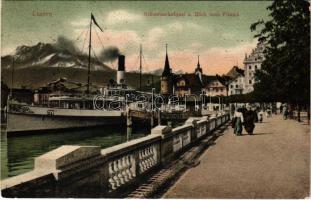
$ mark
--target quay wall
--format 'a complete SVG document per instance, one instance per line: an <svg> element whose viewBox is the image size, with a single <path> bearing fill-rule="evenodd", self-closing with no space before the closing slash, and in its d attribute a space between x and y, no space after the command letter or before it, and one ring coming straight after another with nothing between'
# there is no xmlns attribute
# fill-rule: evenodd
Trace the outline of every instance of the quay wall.
<svg viewBox="0 0 311 200"><path fill-rule="evenodd" d="M40 156L35 159L35 169L27 173L6 179L1 181L1 191L3 197L78 197L82 198L109 197L123 189L127 188L136 183L151 172L158 170L180 156L184 152L197 141L201 139L205 136L210 135L218 128L229 120L229 115L225 114L220 116L209 118L205 117L195 118L190 118L181 126L172 129L167 126L158 126L152 129L150 135L108 148L102 149L97 146L81 146L65 145Z"/></svg>

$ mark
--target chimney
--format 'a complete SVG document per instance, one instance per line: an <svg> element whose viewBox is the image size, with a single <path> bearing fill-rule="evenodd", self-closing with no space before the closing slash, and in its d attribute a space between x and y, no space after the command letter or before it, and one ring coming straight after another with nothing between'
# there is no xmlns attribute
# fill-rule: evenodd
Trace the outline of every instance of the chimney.
<svg viewBox="0 0 311 200"><path fill-rule="evenodd" d="M125 71L125 56L123 55L119 55L118 58L118 71Z"/></svg>
<svg viewBox="0 0 311 200"><path fill-rule="evenodd" d="M117 84L124 84L125 82L125 56L123 55L119 55L118 60L118 64L117 79Z"/></svg>

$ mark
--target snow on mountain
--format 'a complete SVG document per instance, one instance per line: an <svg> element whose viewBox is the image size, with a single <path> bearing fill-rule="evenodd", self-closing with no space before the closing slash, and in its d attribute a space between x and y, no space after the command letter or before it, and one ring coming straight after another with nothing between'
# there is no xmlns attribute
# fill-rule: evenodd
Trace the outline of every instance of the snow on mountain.
<svg viewBox="0 0 311 200"><path fill-rule="evenodd" d="M14 66L16 69L32 67L34 66L39 67L63 67L70 68L87 69L88 65L88 55L71 52L65 49L60 49L51 44L39 43L37 45L31 46L27 46L23 45L16 48L16 52L15 55L6 55L8 56L1 57L1 64L2 68L12 68L12 60L14 56ZM92 57L91 60L91 70L113 71L110 67Z"/></svg>

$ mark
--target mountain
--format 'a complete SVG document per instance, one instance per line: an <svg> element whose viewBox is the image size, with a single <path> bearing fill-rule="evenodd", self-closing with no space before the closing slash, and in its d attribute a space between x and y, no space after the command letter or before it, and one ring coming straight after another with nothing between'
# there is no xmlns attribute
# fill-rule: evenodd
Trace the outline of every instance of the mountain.
<svg viewBox="0 0 311 200"><path fill-rule="evenodd" d="M177 74L183 74L185 73L181 70L178 70L173 73Z"/></svg>
<svg viewBox="0 0 311 200"><path fill-rule="evenodd" d="M23 45L16 48L16 52L15 55L6 55L8 56L1 57L1 64L2 69L9 68L12 66L12 60L13 56L14 56L14 68L17 69L33 67L51 67L72 68L87 69L88 65L88 55L82 54L63 48L58 48L56 45L47 43L47 44L39 42L37 45L31 46L27 46ZM91 70L112 71L114 70L99 61L94 58L91 58Z"/></svg>
<svg viewBox="0 0 311 200"><path fill-rule="evenodd" d="M158 68L158 69L153 70L148 73L158 76L161 76L163 71L163 69L162 68ZM183 74L185 73L181 70L178 70L173 73L175 74Z"/></svg>
<svg viewBox="0 0 311 200"><path fill-rule="evenodd" d="M87 81L88 55L78 53L78 51L73 47L67 47L71 44L62 42L62 45L43 43L39 43L33 46L25 46L25 45L17 47L15 54L1 57L1 80L10 87L12 82L12 59L14 55L14 79L13 88L19 88L24 87L34 89L44 86L50 82L54 81L62 77L64 77L71 81L79 82L85 84ZM94 58L91 58L91 75L90 80L92 84L100 86L108 84L110 79L116 79L116 71ZM160 85L160 78L161 77L149 74L142 74L142 88L147 91L151 91L151 87L155 87L157 90ZM139 73L131 72L126 72L126 83L133 88L139 88ZM152 80L154 84L152 85Z"/></svg>
<svg viewBox="0 0 311 200"><path fill-rule="evenodd" d="M157 69L150 71L150 74L157 75L157 76L161 76L163 71L164 70L160 68L158 69Z"/></svg>
<svg viewBox="0 0 311 200"><path fill-rule="evenodd" d="M71 81L78 82L83 84L87 84L87 70L83 69L75 68L65 68L43 67L35 67L22 68L14 70L14 88L22 88L22 87L34 89L44 86L51 82L63 77ZM103 86L108 84L110 79L116 80L116 71L107 71L100 70L96 71L91 71L90 82L94 85ZM142 74L142 83L143 89L147 91L151 91L151 87L159 88L160 84L160 77L155 75L147 74ZM128 72L125 74L126 84L138 90L139 86L139 73ZM1 71L2 81L11 88L12 78L12 69L2 69ZM152 86L151 84L153 79L154 85Z"/></svg>

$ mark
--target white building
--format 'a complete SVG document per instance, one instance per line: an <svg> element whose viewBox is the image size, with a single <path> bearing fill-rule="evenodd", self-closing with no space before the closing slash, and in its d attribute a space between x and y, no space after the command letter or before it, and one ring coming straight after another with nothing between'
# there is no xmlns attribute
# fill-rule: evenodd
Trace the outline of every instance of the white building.
<svg viewBox="0 0 311 200"><path fill-rule="evenodd" d="M228 94L231 95L243 94L245 86L245 83L244 70L241 69L236 66L234 66L226 75L230 77L230 79L228 87Z"/></svg>
<svg viewBox="0 0 311 200"><path fill-rule="evenodd" d="M261 65L264 59L263 51L264 49L263 44L259 42L256 47L256 48L252 50L251 54L247 56L247 53L245 56L244 63L243 61L244 67L244 72L245 82L243 94L247 93L251 92L254 90L253 86L255 82L255 80L254 75L256 70L261 68Z"/></svg>

